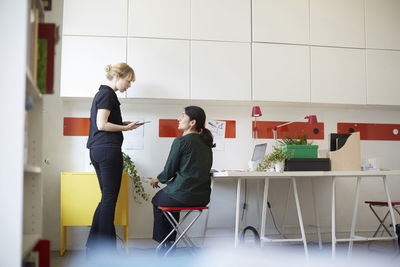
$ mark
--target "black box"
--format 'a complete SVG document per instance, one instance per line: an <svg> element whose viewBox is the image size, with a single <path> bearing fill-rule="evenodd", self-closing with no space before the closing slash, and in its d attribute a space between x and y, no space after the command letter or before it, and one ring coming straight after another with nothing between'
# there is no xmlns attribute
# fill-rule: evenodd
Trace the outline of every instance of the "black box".
<svg viewBox="0 0 400 267"><path fill-rule="evenodd" d="M293 158L291 159L287 159L285 160L285 164L284 171L330 171L331 169L330 159L328 158Z"/></svg>

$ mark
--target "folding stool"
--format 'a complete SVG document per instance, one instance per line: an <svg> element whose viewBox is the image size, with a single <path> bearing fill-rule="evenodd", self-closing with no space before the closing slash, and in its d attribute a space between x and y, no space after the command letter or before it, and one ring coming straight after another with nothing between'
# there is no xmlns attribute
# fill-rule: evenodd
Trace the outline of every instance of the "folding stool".
<svg viewBox="0 0 400 267"><path fill-rule="evenodd" d="M186 246L191 248L192 254L195 254L195 246L186 234L186 233L199 217L201 215L202 211L208 209L208 207L166 207L158 206L158 209L162 210L163 214L164 214L174 229L170 232L164 240L160 243L156 249L157 254L161 248L167 241L170 236L176 231L177 233L177 237L175 241L172 245L166 252L164 255L166 257L182 238ZM195 217L189 224L186 228L182 229L182 224L185 220L193 211L198 211L198 213ZM172 213L175 212L180 212L182 211L188 211L182 219L178 223Z"/></svg>
<svg viewBox="0 0 400 267"><path fill-rule="evenodd" d="M388 207L388 202L381 201L365 201L366 204L369 204L369 206L372 212L373 212L380 224L374 234L373 236L374 238L382 227L383 227L385 231L389 234L390 237L392 237L392 235L388 229L384 224L384 223L390 212L389 210L388 210L383 218L384 219L381 219L373 207L376 206L384 207ZM400 212L398 208L398 207L400 204L400 202L391 202L392 204L393 210L395 210L400 216Z"/></svg>

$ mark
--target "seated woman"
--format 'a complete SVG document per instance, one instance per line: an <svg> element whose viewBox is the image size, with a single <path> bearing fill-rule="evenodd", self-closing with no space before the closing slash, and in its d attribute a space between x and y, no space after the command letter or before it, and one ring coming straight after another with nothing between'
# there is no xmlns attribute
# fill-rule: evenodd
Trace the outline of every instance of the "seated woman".
<svg viewBox="0 0 400 267"><path fill-rule="evenodd" d="M164 169L159 175L152 178L151 185L154 188L159 187L158 182L168 184L154 196L152 200L154 216L153 239L161 244L164 239L173 229L167 219L157 207L159 206L178 207L206 206L210 201L211 185L210 171L212 164L212 147L214 147L212 134L205 126L206 115L202 108L195 106L188 106L178 119L179 123L178 129L184 130L183 136L179 137L174 140L166 163ZM176 239L176 232L168 239L170 245ZM174 213L175 220L179 221L179 213Z"/></svg>

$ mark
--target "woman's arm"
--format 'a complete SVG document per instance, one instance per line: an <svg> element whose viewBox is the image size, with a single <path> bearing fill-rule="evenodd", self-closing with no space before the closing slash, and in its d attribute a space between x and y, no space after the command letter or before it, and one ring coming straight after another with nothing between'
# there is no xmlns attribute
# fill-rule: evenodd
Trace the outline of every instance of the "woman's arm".
<svg viewBox="0 0 400 267"><path fill-rule="evenodd" d="M96 122L96 123L98 130L103 131L108 131L112 132L121 131L126 131L135 129L141 125L136 125L137 122L130 122L129 124L125 125L120 125L108 122L108 118L110 114L110 110L106 109L98 109L97 113Z"/></svg>
<svg viewBox="0 0 400 267"><path fill-rule="evenodd" d="M175 176L179 168L181 156L182 156L181 147L181 142L178 138L173 141L173 142L167 161L164 167L164 169L157 177L158 181L162 183L166 183L167 181Z"/></svg>

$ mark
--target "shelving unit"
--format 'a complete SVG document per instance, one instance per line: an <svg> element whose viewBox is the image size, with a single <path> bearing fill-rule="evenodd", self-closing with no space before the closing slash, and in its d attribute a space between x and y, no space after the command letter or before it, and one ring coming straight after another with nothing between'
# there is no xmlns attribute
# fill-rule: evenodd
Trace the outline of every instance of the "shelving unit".
<svg viewBox="0 0 400 267"><path fill-rule="evenodd" d="M33 104L33 108L25 111L24 165L23 166L24 173L23 190L23 232L22 255L23 260L30 253L42 236L42 208L43 204L42 157L42 147L43 109L42 96L36 83L36 69L38 36L38 26L39 22L44 22L44 10L40 0L28 0L28 5L29 9L28 14L28 39L26 73L26 97L30 97Z"/></svg>
<svg viewBox="0 0 400 267"><path fill-rule="evenodd" d="M34 247L40 238L40 235L38 234L25 234L23 237L23 248L22 252L23 258L27 256L29 253Z"/></svg>
<svg viewBox="0 0 400 267"><path fill-rule="evenodd" d="M39 89L36 84L36 83L33 78L32 75L31 71L29 70L29 66L27 66L26 75L26 93L29 95L33 97L33 99L37 100L42 98L42 94L40 93Z"/></svg>
<svg viewBox="0 0 400 267"><path fill-rule="evenodd" d="M24 173L39 174L41 173L41 167L27 164L25 164L24 167Z"/></svg>

